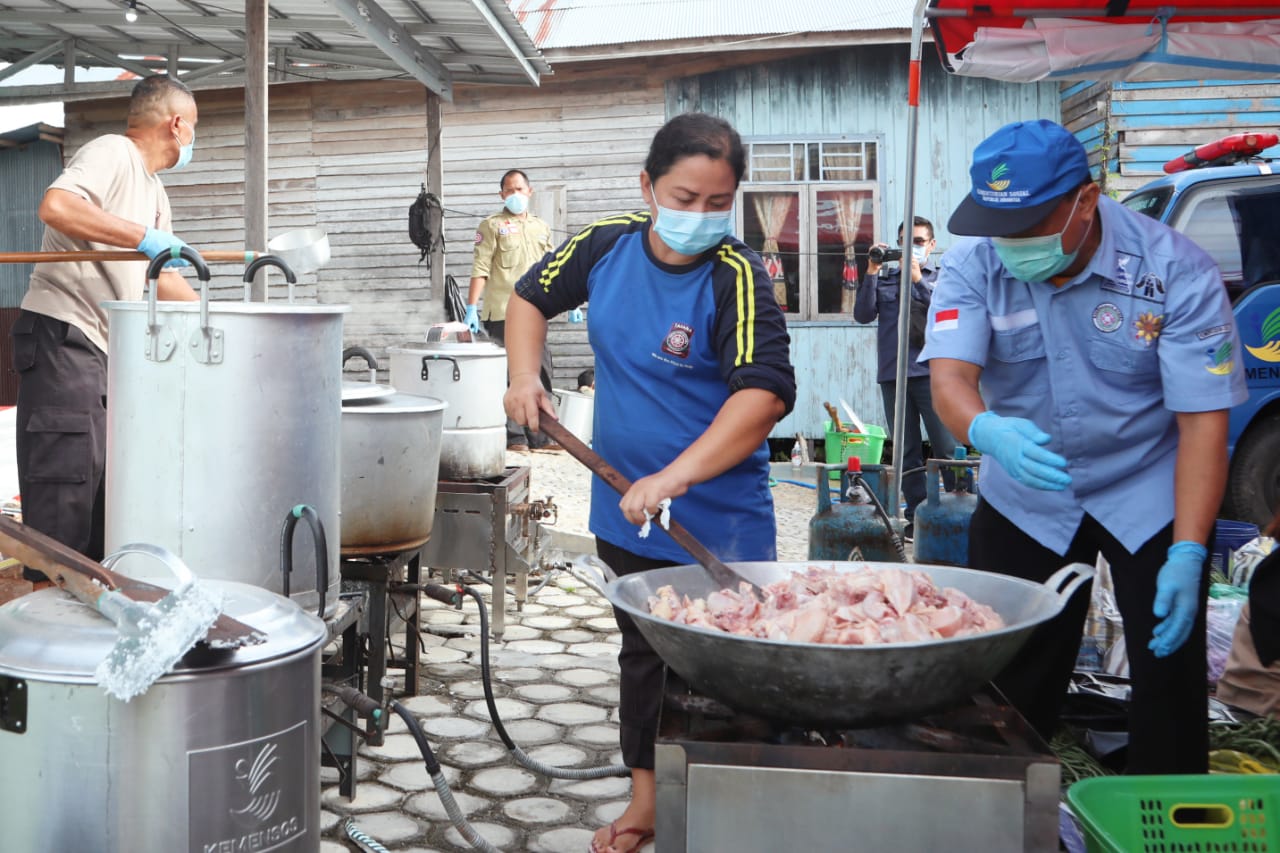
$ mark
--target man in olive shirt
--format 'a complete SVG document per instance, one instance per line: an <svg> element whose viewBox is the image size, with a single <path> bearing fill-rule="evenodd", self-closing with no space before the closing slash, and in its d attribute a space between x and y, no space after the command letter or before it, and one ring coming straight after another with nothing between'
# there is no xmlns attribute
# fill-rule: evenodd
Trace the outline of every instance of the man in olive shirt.
<svg viewBox="0 0 1280 853"><path fill-rule="evenodd" d="M140 299L143 295L148 263L139 261L37 263L13 328L14 366L21 376L16 415L16 449L24 523L95 560L102 558L104 542L104 485L107 389L107 317L103 301ZM187 245L172 233L170 204L157 171L184 166L191 159L198 117L194 97L183 83L161 75L142 79L132 91L124 134L107 134L85 143L46 192L37 214L45 224L42 251L136 249L153 258ZM179 273L165 269L157 278L158 299L193 300L198 297ZM27 569L26 578L43 584L44 575Z"/></svg>
<svg viewBox="0 0 1280 853"><path fill-rule="evenodd" d="M533 191L524 172L513 168L503 175L500 184L500 195L504 209L482 220L475 235L475 250L466 311L466 321L473 332L479 332L483 321L484 330L498 345L505 345L505 319L507 305L516 283L527 270L553 248L550 229L545 221L527 211ZM508 419L507 428L507 446L514 450L553 448L545 439ZM542 383L548 392L552 391L552 363L549 351L544 347L541 366ZM483 307L478 305L483 294Z"/></svg>

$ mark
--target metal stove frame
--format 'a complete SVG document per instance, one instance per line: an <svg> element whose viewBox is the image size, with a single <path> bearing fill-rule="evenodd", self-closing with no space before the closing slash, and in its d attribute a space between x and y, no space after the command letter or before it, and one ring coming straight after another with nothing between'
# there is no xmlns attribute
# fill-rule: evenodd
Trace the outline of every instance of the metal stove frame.
<svg viewBox="0 0 1280 853"><path fill-rule="evenodd" d="M862 850L1041 851L1057 849L1060 768L1056 757L993 687L976 695L970 704L917 721L870 728L814 733L735 713L714 700L685 692L677 676L669 673L661 713L656 749L657 812L656 829L663 853L697 853L717 849L765 853L783 850Z"/></svg>

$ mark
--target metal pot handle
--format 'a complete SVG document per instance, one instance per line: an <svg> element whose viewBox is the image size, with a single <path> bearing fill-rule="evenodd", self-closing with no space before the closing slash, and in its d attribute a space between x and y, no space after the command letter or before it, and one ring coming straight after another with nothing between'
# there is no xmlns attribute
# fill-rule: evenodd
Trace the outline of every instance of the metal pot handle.
<svg viewBox="0 0 1280 853"><path fill-rule="evenodd" d="M1095 575L1095 567L1082 563L1074 563L1063 567L1053 574L1042 585L1056 596L1058 601L1058 611L1065 607L1069 599L1081 585L1093 579Z"/></svg>
<svg viewBox="0 0 1280 853"><path fill-rule="evenodd" d="M457 360L450 356L438 355L423 355L421 362L420 380L425 381L429 381L429 361L445 360L451 362L453 366L453 381L457 382L461 380L461 372Z"/></svg>
<svg viewBox="0 0 1280 853"><path fill-rule="evenodd" d="M284 273L288 287L287 294L287 303L294 304L294 286L296 282L296 275L290 266L278 255L267 254L258 256L255 260L247 265L243 277L244 287L243 302L250 302L251 284L257 273L264 266L275 266ZM264 294L264 302L267 301L268 294Z"/></svg>
<svg viewBox="0 0 1280 853"><path fill-rule="evenodd" d="M371 351L364 347L360 346L352 346L345 349L342 354L342 363L345 367L345 363L353 357L359 357L364 359L369 369L370 377L369 382L376 385L377 379L378 361Z"/></svg>
<svg viewBox="0 0 1280 853"><path fill-rule="evenodd" d="M201 312L202 326L207 326L209 268L203 258L195 249L184 245L167 254L159 254L150 263L147 270L148 290L148 319L145 355L148 361L163 362L169 359L176 348L176 337L170 328L158 326L158 277L166 264L178 258L186 259L194 267L201 284Z"/></svg>
<svg viewBox="0 0 1280 853"><path fill-rule="evenodd" d="M110 569L125 555L134 554L152 557L165 565L178 580L178 584L173 591L185 590L196 582L196 576L179 556L161 546L145 543L133 543L124 545L102 559L101 566Z"/></svg>

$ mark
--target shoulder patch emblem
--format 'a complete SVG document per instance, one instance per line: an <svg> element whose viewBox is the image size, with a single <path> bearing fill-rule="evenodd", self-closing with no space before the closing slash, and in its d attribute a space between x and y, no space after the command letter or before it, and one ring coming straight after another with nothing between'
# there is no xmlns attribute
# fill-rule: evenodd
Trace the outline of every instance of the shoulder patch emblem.
<svg viewBox="0 0 1280 853"><path fill-rule="evenodd" d="M480 231L476 231L474 237L474 243L478 245L483 242L483 237Z"/></svg>
<svg viewBox="0 0 1280 853"><path fill-rule="evenodd" d="M1220 335L1228 333L1231 329L1231 324L1221 324L1197 332L1196 335L1199 340L1203 340Z"/></svg>
<svg viewBox="0 0 1280 853"><path fill-rule="evenodd" d="M662 343L661 350L666 353L683 359L688 357L690 350L693 328L686 324L674 322Z"/></svg>
<svg viewBox="0 0 1280 853"><path fill-rule="evenodd" d="M1124 319L1121 309L1113 303L1101 303L1094 310L1092 314L1092 320L1095 327L1100 331L1106 333L1113 333L1123 325Z"/></svg>
<svg viewBox="0 0 1280 853"><path fill-rule="evenodd" d="M1228 339L1216 348L1210 348L1206 350L1209 362L1205 369L1212 374L1219 375L1226 375L1231 373L1234 366L1232 341Z"/></svg>

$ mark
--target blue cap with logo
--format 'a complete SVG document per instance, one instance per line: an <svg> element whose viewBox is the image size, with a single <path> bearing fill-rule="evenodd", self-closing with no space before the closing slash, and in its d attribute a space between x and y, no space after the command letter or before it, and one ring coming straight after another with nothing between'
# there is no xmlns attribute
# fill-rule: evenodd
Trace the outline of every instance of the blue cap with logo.
<svg viewBox="0 0 1280 853"><path fill-rule="evenodd" d="M975 236L1008 236L1034 227L1049 215L1062 197L1090 179L1087 153L1081 143L1065 128L1047 119L1006 124L976 147L970 172L973 188L951 216L947 227L952 234Z"/></svg>

